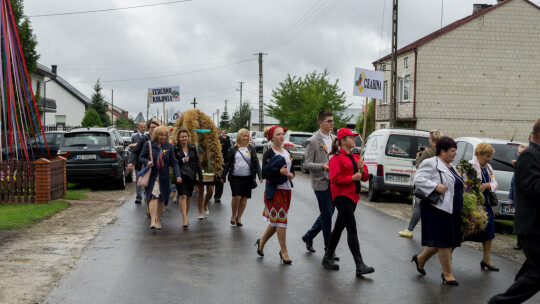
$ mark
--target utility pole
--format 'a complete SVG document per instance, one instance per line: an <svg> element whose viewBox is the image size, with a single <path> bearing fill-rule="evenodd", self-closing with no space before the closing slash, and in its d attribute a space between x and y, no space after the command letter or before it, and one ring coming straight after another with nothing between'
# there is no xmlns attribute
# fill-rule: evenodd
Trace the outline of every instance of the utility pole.
<svg viewBox="0 0 540 304"><path fill-rule="evenodd" d="M239 124L242 129L242 99L243 83L245 82L238 82L240 85L240 90L239 88L240 96L240 103L239 120Z"/></svg>
<svg viewBox="0 0 540 304"><path fill-rule="evenodd" d="M262 66L263 59L263 55L267 55L268 54L259 53L254 55L258 55L259 69L259 131L263 131L264 128L263 123L263 115L264 111L263 100L263 64Z"/></svg>
<svg viewBox="0 0 540 304"><path fill-rule="evenodd" d="M217 125L219 129L220 122L219 109L217 109Z"/></svg>
<svg viewBox="0 0 540 304"><path fill-rule="evenodd" d="M114 126L114 91L112 88L111 93L111 125Z"/></svg>
<svg viewBox="0 0 540 304"><path fill-rule="evenodd" d="M191 105L192 103L195 110L197 104L196 99L196 97L194 97L193 102L192 101Z"/></svg>
<svg viewBox="0 0 540 304"><path fill-rule="evenodd" d="M398 0L393 0L392 35L392 47L391 70L391 94L390 103L389 120L389 124L391 128L396 126L397 92L397 47L398 15Z"/></svg>

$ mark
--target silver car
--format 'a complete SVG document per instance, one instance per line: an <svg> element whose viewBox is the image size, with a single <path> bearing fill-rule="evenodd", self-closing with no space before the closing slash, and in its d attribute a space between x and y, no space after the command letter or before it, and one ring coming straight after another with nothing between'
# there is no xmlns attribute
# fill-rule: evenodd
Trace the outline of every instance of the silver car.
<svg viewBox="0 0 540 304"><path fill-rule="evenodd" d="M498 216L513 218L515 209L507 204L512 177L514 173L514 169L511 164L512 160L516 160L518 155L518 148L521 142L514 142L507 140L486 138L468 137L463 137L455 139L458 148L454 163L455 166L461 159L472 160L474 156L474 151L477 145L482 142L486 142L494 148L495 152L489 164L493 167L495 178L499 186L496 195L500 204L493 207L495 215Z"/></svg>
<svg viewBox="0 0 540 304"><path fill-rule="evenodd" d="M300 165L302 168L301 163L303 162L305 154L305 141L314 135L310 132L288 131L285 134L285 138L284 142L283 147L288 150L293 158L293 166ZM267 143L263 149L263 153L272 147L272 142Z"/></svg>
<svg viewBox="0 0 540 304"><path fill-rule="evenodd" d="M251 142L250 143L256 150L257 151L263 151L268 142L264 136L263 132L259 131L251 131L250 134L251 138Z"/></svg>

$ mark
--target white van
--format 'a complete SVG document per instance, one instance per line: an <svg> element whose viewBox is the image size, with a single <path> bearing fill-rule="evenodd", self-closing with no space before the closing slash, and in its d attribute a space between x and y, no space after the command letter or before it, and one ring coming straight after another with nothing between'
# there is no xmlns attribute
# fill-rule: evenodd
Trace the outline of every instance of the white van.
<svg viewBox="0 0 540 304"><path fill-rule="evenodd" d="M395 191L400 192L405 195L410 195L413 188L413 181L416 170L416 155L420 147L429 147L429 132L425 131L406 129L381 129L373 132L366 140L364 148L363 162L367 165L369 173L369 182L362 182L362 186L368 188L368 199L373 202L377 201L380 193L386 191Z"/></svg>

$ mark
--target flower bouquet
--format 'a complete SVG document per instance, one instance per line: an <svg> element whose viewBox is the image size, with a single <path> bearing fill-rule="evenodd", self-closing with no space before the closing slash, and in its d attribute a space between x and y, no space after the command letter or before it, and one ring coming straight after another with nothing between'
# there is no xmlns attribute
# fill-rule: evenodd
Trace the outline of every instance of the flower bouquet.
<svg viewBox="0 0 540 304"><path fill-rule="evenodd" d="M484 197L480 190L481 181L477 176L477 172L472 165L466 160L462 159L458 164L457 168L464 179L463 207L462 210L462 231L464 236L465 236L483 231L487 225L488 221L488 215L484 206Z"/></svg>

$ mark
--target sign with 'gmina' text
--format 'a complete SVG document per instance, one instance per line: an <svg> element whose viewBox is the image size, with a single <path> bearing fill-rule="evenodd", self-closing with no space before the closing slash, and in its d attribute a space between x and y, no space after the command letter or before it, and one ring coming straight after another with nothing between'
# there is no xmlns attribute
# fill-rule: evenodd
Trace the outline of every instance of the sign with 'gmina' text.
<svg viewBox="0 0 540 304"><path fill-rule="evenodd" d="M148 90L148 101L150 104L155 103L176 102L180 102L180 93L179 86L171 86L173 87L150 88Z"/></svg>
<svg viewBox="0 0 540 304"><path fill-rule="evenodd" d="M353 95L371 98L382 99L383 97L383 89L384 73L376 71L359 68L355 68L354 88Z"/></svg>

